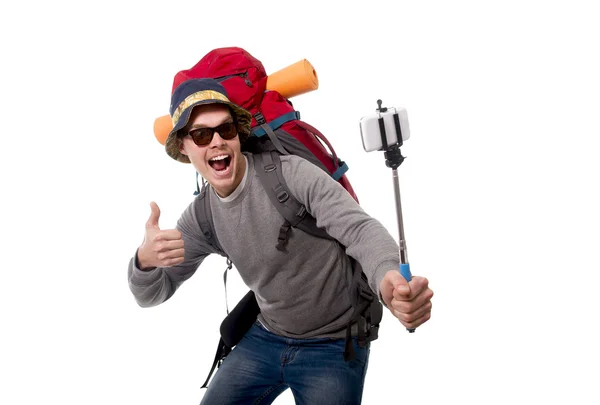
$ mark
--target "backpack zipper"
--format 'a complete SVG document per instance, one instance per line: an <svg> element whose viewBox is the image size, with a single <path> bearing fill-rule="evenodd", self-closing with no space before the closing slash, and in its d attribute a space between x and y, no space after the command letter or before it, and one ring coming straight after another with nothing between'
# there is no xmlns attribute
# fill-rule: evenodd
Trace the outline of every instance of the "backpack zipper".
<svg viewBox="0 0 600 405"><path fill-rule="evenodd" d="M214 78L215 81L221 82L226 80L230 78L237 77L245 78L245 82L248 87L252 87L252 82L246 77L248 76L247 72L242 72L242 73L227 75Z"/></svg>

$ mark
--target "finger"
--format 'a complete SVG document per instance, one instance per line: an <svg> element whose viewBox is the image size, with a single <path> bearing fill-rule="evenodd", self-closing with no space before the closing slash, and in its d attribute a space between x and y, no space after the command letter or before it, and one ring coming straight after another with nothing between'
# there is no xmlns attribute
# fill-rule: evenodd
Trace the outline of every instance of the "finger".
<svg viewBox="0 0 600 405"><path fill-rule="evenodd" d="M160 210L157 204L153 201L150 204L151 209L151 213L146 225L147 228L153 228L160 229L158 223L160 215Z"/></svg>
<svg viewBox="0 0 600 405"><path fill-rule="evenodd" d="M409 329L417 328L419 326L423 324L429 320L431 316L431 311L428 311L418 318L413 320L409 322L401 320L399 321L403 324L402 325Z"/></svg>
<svg viewBox="0 0 600 405"><path fill-rule="evenodd" d="M162 239L158 239L155 243L153 247L153 251L158 253L159 252L165 252L184 248L184 243L183 239L169 240Z"/></svg>
<svg viewBox="0 0 600 405"><path fill-rule="evenodd" d="M184 262L184 258L182 257L179 257L175 258L166 259L163 261L161 261L161 267L171 267L179 264Z"/></svg>
<svg viewBox="0 0 600 405"><path fill-rule="evenodd" d="M183 248L181 249L171 250L158 253L157 258L160 262L164 262L171 259L183 258L185 256L185 252Z"/></svg>
<svg viewBox="0 0 600 405"><path fill-rule="evenodd" d="M411 313L407 313L393 309L392 310L393 315L400 320L408 323L413 322L429 312L431 312L432 306L431 300Z"/></svg>
<svg viewBox="0 0 600 405"><path fill-rule="evenodd" d="M163 230L157 233L154 237L154 241L173 240L182 240L182 235L180 231L176 229L172 229L168 230Z"/></svg>
<svg viewBox="0 0 600 405"><path fill-rule="evenodd" d="M431 289L427 288L426 290L420 292L419 295L408 300L404 298L398 299L394 298L391 303L391 307L396 310L405 313L411 313L417 310L428 302L430 302L434 294Z"/></svg>

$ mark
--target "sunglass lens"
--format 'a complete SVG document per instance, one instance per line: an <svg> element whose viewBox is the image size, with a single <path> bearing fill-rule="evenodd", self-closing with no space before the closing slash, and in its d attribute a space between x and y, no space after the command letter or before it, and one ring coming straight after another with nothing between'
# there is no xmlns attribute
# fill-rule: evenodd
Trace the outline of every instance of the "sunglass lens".
<svg viewBox="0 0 600 405"><path fill-rule="evenodd" d="M207 145L211 142L214 130L211 128L199 128L189 132L189 134L193 140L196 145L201 146Z"/></svg>
<svg viewBox="0 0 600 405"><path fill-rule="evenodd" d="M219 126L215 129L223 139L229 140L234 138L237 134L237 129L235 124L233 123L224 123Z"/></svg>

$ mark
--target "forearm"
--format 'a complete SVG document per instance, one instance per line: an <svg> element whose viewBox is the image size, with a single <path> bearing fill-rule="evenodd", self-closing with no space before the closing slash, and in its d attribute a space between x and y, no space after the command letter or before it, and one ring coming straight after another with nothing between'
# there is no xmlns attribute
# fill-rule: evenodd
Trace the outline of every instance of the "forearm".
<svg viewBox="0 0 600 405"><path fill-rule="evenodd" d="M355 219L348 219L346 228L341 234L340 241L346 248L346 253L357 260L361 264L362 268L368 279L372 291L378 295L381 282L388 271L399 268L399 255L398 246L387 230L380 222L363 212L359 214L355 212L351 214Z"/></svg>
<svg viewBox="0 0 600 405"><path fill-rule="evenodd" d="M300 162L295 166L291 164L288 185L292 192L306 207L309 212L317 221L317 226L324 228L329 234L345 246L347 254L359 262L368 278L370 286L374 293L379 294L379 286L386 272L398 268L399 264L399 254L398 245L385 227L376 219L368 215L344 189L340 184L336 182L315 166L307 162Z"/></svg>
<svg viewBox="0 0 600 405"><path fill-rule="evenodd" d="M129 261L128 276L129 287L137 303L142 307L150 307L158 305L169 299L173 294L177 288L173 281L168 276L166 268L157 268L142 270L138 267L137 257L137 253Z"/></svg>

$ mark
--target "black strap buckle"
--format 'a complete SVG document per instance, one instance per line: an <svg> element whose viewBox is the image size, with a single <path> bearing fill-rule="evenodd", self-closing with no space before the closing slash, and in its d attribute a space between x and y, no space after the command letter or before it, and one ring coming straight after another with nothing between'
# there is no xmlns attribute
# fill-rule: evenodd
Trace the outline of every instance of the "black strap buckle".
<svg viewBox="0 0 600 405"><path fill-rule="evenodd" d="M287 243L288 237L289 232L291 228L291 226L289 222L285 221L281 227L279 233L278 238L278 242L276 246L276 249L280 251L285 251L285 247Z"/></svg>
<svg viewBox="0 0 600 405"><path fill-rule="evenodd" d="M258 124L261 125L266 124L266 121L262 113L260 111L256 113L255 112L254 117L255 119Z"/></svg>

